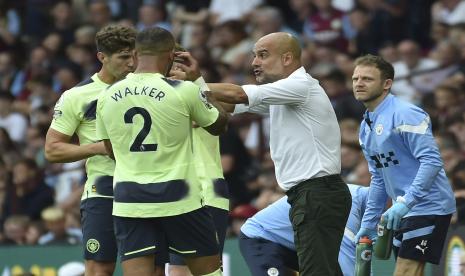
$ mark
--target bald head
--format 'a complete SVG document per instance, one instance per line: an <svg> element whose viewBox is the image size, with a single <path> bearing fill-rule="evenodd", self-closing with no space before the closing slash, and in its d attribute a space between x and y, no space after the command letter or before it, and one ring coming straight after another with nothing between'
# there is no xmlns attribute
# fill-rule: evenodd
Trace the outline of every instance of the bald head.
<svg viewBox="0 0 465 276"><path fill-rule="evenodd" d="M276 81L280 79L286 78L301 66L301 49L298 40L290 34L283 32L276 32L264 36L255 43L254 50L255 57L252 63L257 82L262 84Z"/></svg>
<svg viewBox="0 0 465 276"><path fill-rule="evenodd" d="M275 32L277 33L272 33L264 36L257 41L257 45L260 42L265 43L271 45L275 47L279 54L283 54L289 52L291 53L294 59L300 61L301 53L301 48L299 42L295 37L288 33L284 32Z"/></svg>

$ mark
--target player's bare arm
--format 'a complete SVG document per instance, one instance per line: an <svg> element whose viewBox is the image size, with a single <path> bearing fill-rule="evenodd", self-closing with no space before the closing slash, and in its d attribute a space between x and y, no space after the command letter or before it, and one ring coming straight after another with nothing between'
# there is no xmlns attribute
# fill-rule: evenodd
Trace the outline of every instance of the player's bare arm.
<svg viewBox="0 0 465 276"><path fill-rule="evenodd" d="M223 102L231 104L248 104L248 97L244 90L243 90L241 86L233 84L223 83L208 83L208 86L217 101Z"/></svg>
<svg viewBox="0 0 465 276"><path fill-rule="evenodd" d="M45 151L45 156L48 161L54 163L59 163L72 162L88 158L97 155L107 155L103 142L99 142L90 144L82 145L78 145L71 143L71 136L66 135L59 132L55 130L50 128L46 134Z"/></svg>

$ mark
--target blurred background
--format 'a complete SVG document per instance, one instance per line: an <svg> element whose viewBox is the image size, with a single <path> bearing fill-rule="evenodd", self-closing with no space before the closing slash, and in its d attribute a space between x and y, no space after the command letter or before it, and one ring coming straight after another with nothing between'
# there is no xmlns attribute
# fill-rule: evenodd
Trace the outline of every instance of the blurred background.
<svg viewBox="0 0 465 276"><path fill-rule="evenodd" d="M81 243L79 203L85 177L84 162L64 164L49 164L44 157L44 139L53 115L53 105L62 93L100 69L94 42L95 33L106 24L115 23L132 26L139 30L155 25L170 30L181 44L199 61L204 78L209 82L255 83L251 68L253 43L260 37L272 32L285 31L297 36L303 48L302 60L307 72L320 81L334 106L342 132L342 175L348 183L369 185L370 176L358 142L358 129L365 108L352 96L351 81L354 58L368 53L381 55L394 65L396 75L392 93L425 109L431 116L434 133L440 148L446 171L456 195L458 211L452 222L458 225L465 222L465 1L455 0L198 0L76 0L72 1L36 0L0 0L0 245L73 245ZM236 236L244 220L284 195L277 185L269 150L269 118L250 114L233 116L228 132L220 137L222 164L231 195L231 215L229 236Z"/></svg>

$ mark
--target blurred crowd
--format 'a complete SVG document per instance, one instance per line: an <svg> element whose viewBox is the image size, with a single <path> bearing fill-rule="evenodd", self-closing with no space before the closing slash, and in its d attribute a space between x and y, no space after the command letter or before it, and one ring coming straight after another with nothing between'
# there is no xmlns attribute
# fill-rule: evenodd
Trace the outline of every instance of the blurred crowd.
<svg viewBox="0 0 465 276"><path fill-rule="evenodd" d="M342 134L342 175L348 183L369 185L370 176L358 142L358 129L365 108L352 96L351 79L354 59L361 54L379 54L394 65L396 75L391 93L424 108L429 112L448 176L457 198L458 212L454 219L455 224L465 222L465 1L455 0L198 0L18 0L14 1L0 0L0 245L75 244L81 242L79 204L85 176L84 163L50 164L44 159L44 138L53 116L53 107L60 94L96 72L99 68L94 41L95 34L102 27L111 23L130 25L139 30L152 26L159 26L170 30L181 44L199 61L204 78L209 82L254 83L251 65L253 44L260 37L271 32L286 31L298 37L303 47L302 59L307 72L320 81L335 108ZM231 195L231 220L230 235L236 235L244 220L283 195L277 184L269 151L269 118L246 114L233 117L228 132L220 137L222 164Z"/></svg>

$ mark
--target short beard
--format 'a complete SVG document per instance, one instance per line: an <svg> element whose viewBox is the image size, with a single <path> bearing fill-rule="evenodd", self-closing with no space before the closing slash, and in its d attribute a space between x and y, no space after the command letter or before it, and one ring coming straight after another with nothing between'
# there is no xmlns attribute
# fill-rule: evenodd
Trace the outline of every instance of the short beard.
<svg viewBox="0 0 465 276"><path fill-rule="evenodd" d="M280 76L272 75L265 75L262 77L262 81L259 81L257 77L256 80L258 84L263 84L272 83L281 79L284 79Z"/></svg>

